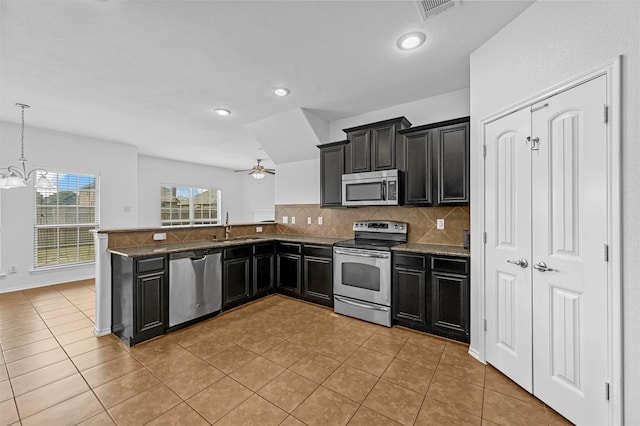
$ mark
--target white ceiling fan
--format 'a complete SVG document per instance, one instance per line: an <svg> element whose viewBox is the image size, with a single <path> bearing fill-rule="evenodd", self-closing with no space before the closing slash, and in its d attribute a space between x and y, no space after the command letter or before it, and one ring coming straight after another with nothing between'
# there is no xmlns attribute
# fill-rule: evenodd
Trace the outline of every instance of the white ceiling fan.
<svg viewBox="0 0 640 426"><path fill-rule="evenodd" d="M257 164L250 169L242 170L233 170L236 172L246 172L250 175L255 179L259 180L264 178L266 174L275 175L275 169L265 168L260 164L263 159L257 159Z"/></svg>

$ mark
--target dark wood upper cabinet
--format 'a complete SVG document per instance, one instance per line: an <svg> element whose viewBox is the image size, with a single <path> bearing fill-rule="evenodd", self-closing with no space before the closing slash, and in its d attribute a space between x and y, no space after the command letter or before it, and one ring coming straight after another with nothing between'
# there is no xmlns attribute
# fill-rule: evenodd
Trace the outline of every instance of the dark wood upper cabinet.
<svg viewBox="0 0 640 426"><path fill-rule="evenodd" d="M357 173L393 169L398 168L397 159L398 144L402 142L402 138L398 136L397 132L412 125L406 118L402 117L392 119L346 129L342 130L347 134L347 138L349 142L346 152L346 169L345 173Z"/></svg>
<svg viewBox="0 0 640 426"><path fill-rule="evenodd" d="M403 137L402 163L404 167L404 206L433 206L449 204L460 205L469 204L469 117L462 118L420 126L400 131Z"/></svg>
<svg viewBox="0 0 640 426"><path fill-rule="evenodd" d="M469 203L469 122L463 123L437 128L437 150L438 192L437 204L462 204Z"/></svg>
<svg viewBox="0 0 640 426"><path fill-rule="evenodd" d="M404 148L405 165L404 182L404 206L417 205L419 206L433 204L433 177L433 168L430 166L433 162L433 142L431 130L423 130L405 135Z"/></svg>
<svg viewBox="0 0 640 426"><path fill-rule="evenodd" d="M345 151L349 140L342 141L319 145L320 153L320 183L321 207L325 208L330 207L342 207L342 176L345 172Z"/></svg>

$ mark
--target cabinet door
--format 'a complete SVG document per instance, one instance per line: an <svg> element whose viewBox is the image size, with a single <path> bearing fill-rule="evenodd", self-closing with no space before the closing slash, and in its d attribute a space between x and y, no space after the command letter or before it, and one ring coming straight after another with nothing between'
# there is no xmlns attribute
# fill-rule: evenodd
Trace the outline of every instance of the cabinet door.
<svg viewBox="0 0 640 426"><path fill-rule="evenodd" d="M253 259L253 292L254 296L263 294L269 292L269 290L273 288L274 284L274 256L272 252L267 254L255 255Z"/></svg>
<svg viewBox="0 0 640 426"><path fill-rule="evenodd" d="M301 284L300 286L301 266L301 256L287 253L277 253L277 287L284 290L292 292L296 294L300 294Z"/></svg>
<svg viewBox="0 0 640 426"><path fill-rule="evenodd" d="M437 166L438 178L438 204L462 204L469 203L469 123L464 123L455 125L444 127L437 130L437 156L438 162Z"/></svg>
<svg viewBox="0 0 640 426"><path fill-rule="evenodd" d="M304 256L303 281L305 297L313 301L327 305L333 306L333 277L332 258Z"/></svg>
<svg viewBox="0 0 640 426"><path fill-rule="evenodd" d="M168 319L167 278L165 272L162 272L137 276L135 290L134 288L135 306L134 335L132 338L132 344L163 334L168 325Z"/></svg>
<svg viewBox="0 0 640 426"><path fill-rule="evenodd" d="M405 147L404 159L406 168L404 173L405 205L428 205L433 202L432 191L432 132L428 130L413 134L407 134L404 141Z"/></svg>
<svg viewBox="0 0 640 426"><path fill-rule="evenodd" d="M389 125L387 126L374 128L371 130L372 142L372 164L371 171L394 169L396 165L396 161L395 156L396 152L395 148L396 144L396 125Z"/></svg>
<svg viewBox="0 0 640 426"><path fill-rule="evenodd" d="M392 285L392 305L393 318L400 324L414 328L423 329L426 323L426 297L425 293L426 285L426 274L424 270L418 270L395 268Z"/></svg>
<svg viewBox="0 0 640 426"><path fill-rule="evenodd" d="M341 145L325 148L320 147L320 162L321 168L320 172L321 192L321 207L342 207L342 176L345 172L345 145Z"/></svg>
<svg viewBox="0 0 640 426"><path fill-rule="evenodd" d="M431 273L430 292L428 302L430 309L430 316L428 324L428 329L435 334L469 343L469 282L467 276L434 271Z"/></svg>
<svg viewBox="0 0 640 426"><path fill-rule="evenodd" d="M371 144L370 137L371 133L368 129L350 133L347 138L350 140L349 159L349 168L348 173L355 173L371 171Z"/></svg>
<svg viewBox="0 0 640 426"><path fill-rule="evenodd" d="M250 297L251 281L250 258L239 258L241 259L224 260L223 283L223 306L227 307L231 305L241 303Z"/></svg>

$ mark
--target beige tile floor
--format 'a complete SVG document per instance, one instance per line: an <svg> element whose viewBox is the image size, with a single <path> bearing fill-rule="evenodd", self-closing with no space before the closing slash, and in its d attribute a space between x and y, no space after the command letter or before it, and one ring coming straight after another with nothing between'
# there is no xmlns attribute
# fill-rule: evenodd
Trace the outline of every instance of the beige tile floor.
<svg viewBox="0 0 640 426"><path fill-rule="evenodd" d="M477 362L467 354L468 346L397 327L385 328L335 314L331 310L278 295L267 297L180 331L127 349L115 336L93 337L95 287L92 280L88 280L0 295L0 425L64 424L243 425L444 425L517 425L569 424L566 420L491 367Z"/></svg>

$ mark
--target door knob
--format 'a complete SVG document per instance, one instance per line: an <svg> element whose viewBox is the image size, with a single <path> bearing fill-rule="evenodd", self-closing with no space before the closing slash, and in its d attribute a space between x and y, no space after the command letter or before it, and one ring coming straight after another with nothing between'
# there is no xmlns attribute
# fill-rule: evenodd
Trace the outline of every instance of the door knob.
<svg viewBox="0 0 640 426"><path fill-rule="evenodd" d="M515 260L507 260L508 263L511 263L519 266L522 268L527 268L528 266L528 262L526 259L522 258L521 259Z"/></svg>
<svg viewBox="0 0 640 426"><path fill-rule="evenodd" d="M532 267L535 269L541 272L554 271L554 269L547 267L547 266L545 262L539 261Z"/></svg>

